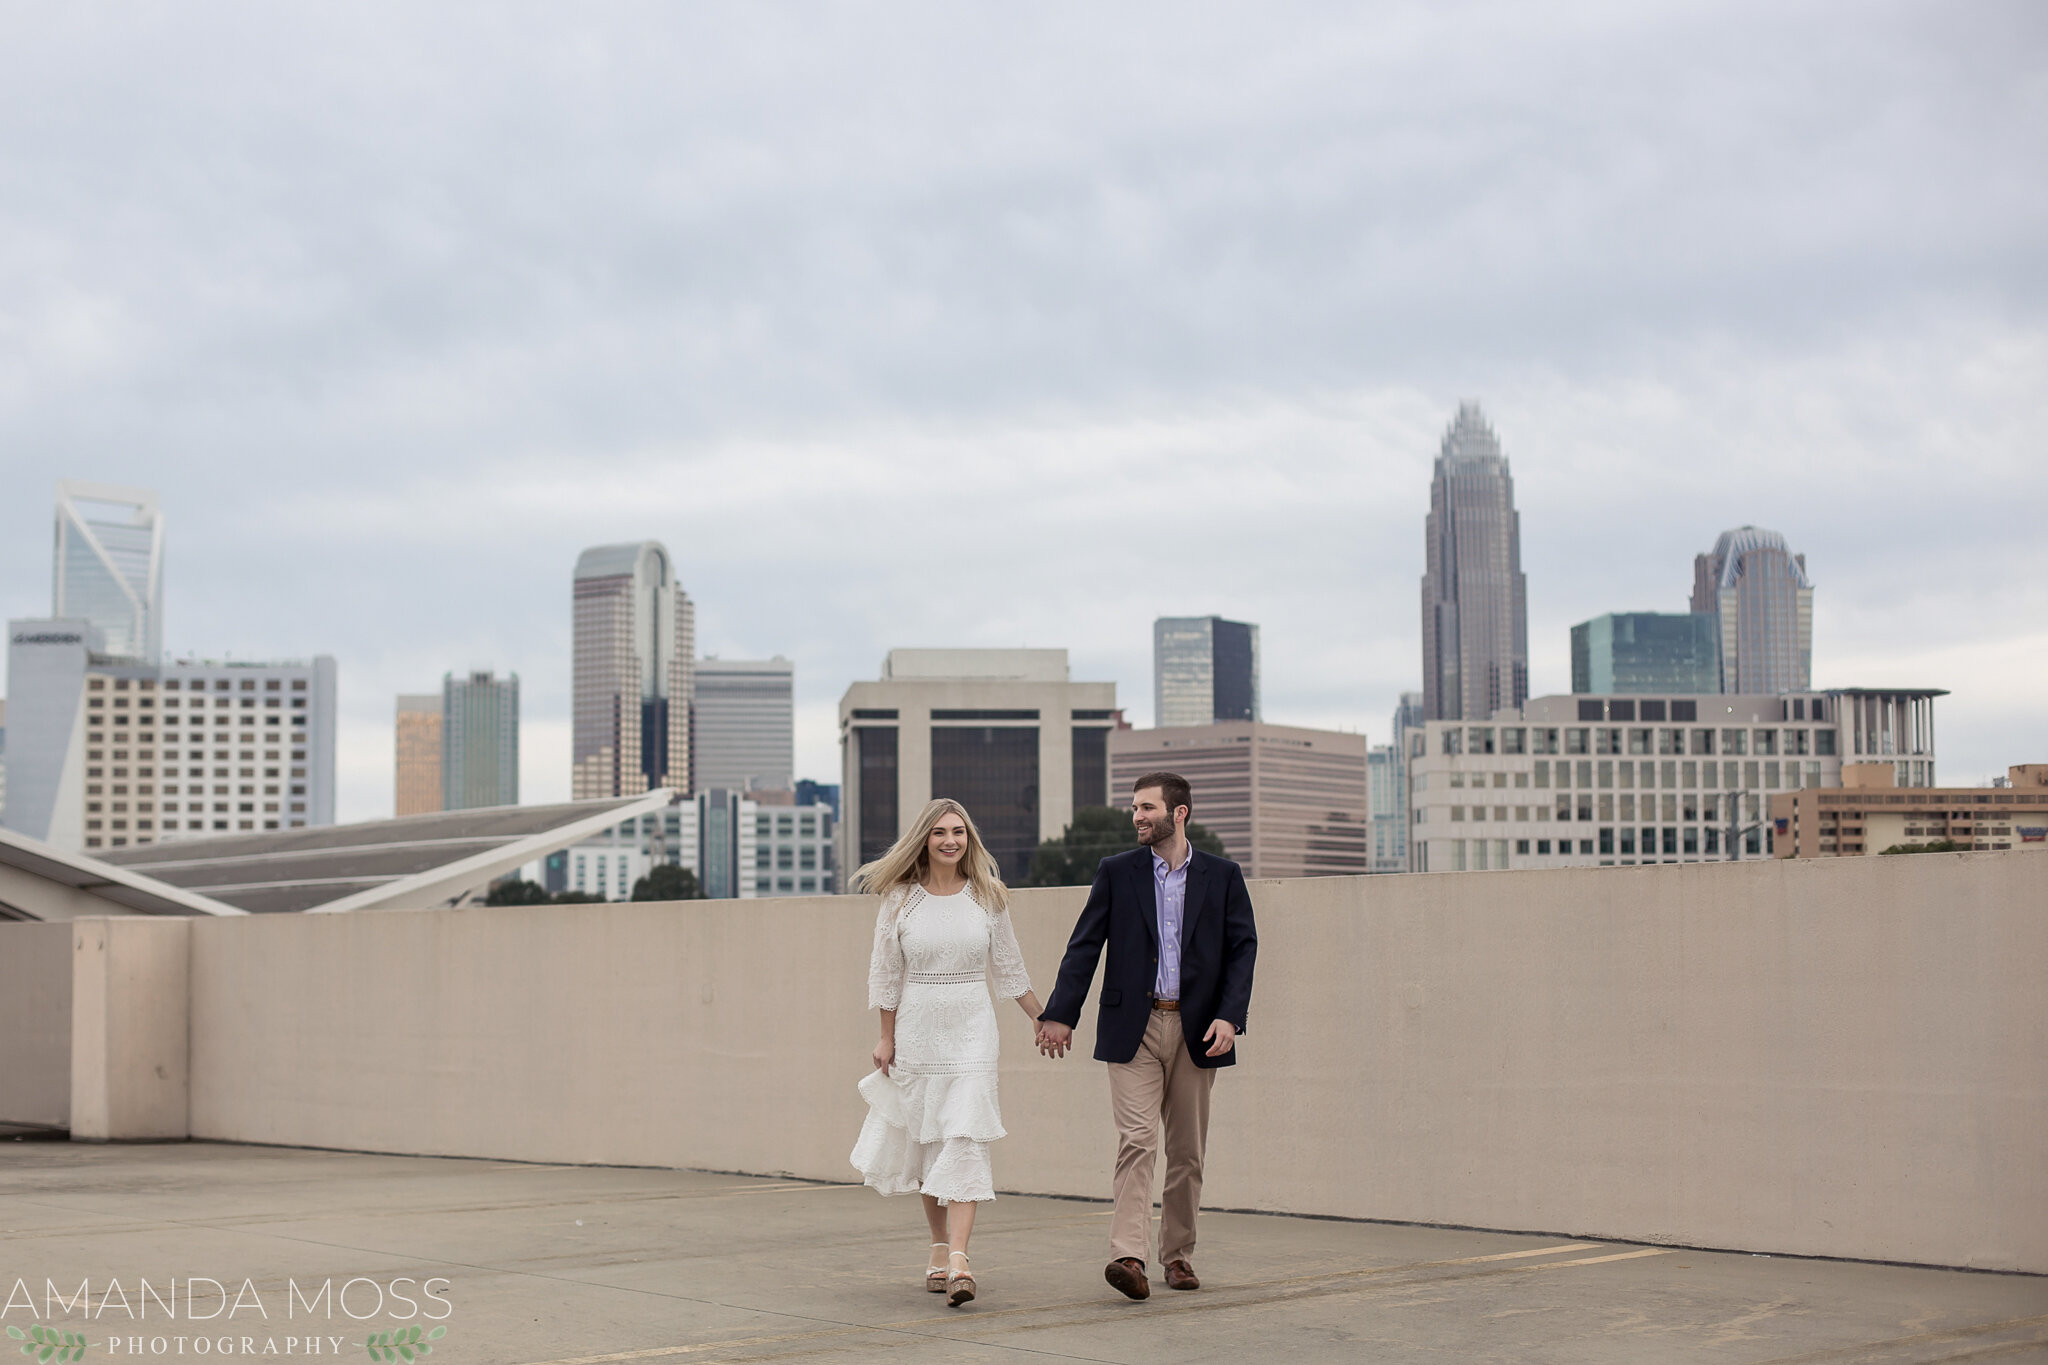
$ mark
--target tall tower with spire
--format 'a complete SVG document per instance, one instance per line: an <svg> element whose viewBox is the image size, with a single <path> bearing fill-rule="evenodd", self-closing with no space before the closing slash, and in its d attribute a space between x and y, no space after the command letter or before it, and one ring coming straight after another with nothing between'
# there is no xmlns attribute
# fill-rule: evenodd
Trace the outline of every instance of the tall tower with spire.
<svg viewBox="0 0 2048 1365"><path fill-rule="evenodd" d="M1426 566L1422 581L1424 712L1428 719L1486 719L1498 708L1521 705L1528 693L1526 587L1519 556L1519 518L1514 506L1511 472L1497 437L1477 403L1464 402L1446 432L1437 458L1425 534Z"/></svg>

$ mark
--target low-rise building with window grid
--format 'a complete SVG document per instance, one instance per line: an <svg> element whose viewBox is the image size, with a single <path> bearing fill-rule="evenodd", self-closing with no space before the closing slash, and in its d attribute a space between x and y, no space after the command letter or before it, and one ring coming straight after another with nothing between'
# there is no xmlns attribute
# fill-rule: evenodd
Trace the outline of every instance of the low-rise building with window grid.
<svg viewBox="0 0 2048 1365"><path fill-rule="evenodd" d="M836 894L840 890L834 858L835 820L828 804L791 805L774 803L791 795L780 791L746 794L717 788L678 801L659 814L642 815L521 869L521 875L553 893L579 891L609 900L628 900L635 883L658 862L672 863L690 872L706 896L745 899Z"/></svg>
<svg viewBox="0 0 2048 1365"><path fill-rule="evenodd" d="M1782 793L1770 801L1775 856L1804 858L1878 855L1894 849L1924 851L1929 845L1952 846L1957 851L2048 851L2048 764L2011 767L2005 788L1899 788L1891 763L1846 765L1844 788L1838 791Z"/></svg>
<svg viewBox="0 0 2048 1365"><path fill-rule="evenodd" d="M336 666L331 655L287 663L187 659L158 663L98 653L99 632L87 622L50 620L11 623L9 659L11 700L38 723L15 728L16 788L7 826L65 849L112 849L218 834L329 825L334 821Z"/></svg>
<svg viewBox="0 0 2048 1365"><path fill-rule="evenodd" d="M838 890L834 860L835 820L830 806L820 803L806 806L753 804L753 893L760 898L834 894Z"/></svg>
<svg viewBox="0 0 2048 1365"><path fill-rule="evenodd" d="M1410 766L1410 871L1442 871L1695 862L1770 855L1773 850L1770 802L1779 793L1841 786L1843 762L1892 762L1912 780L1931 781L1934 770L1932 701L1941 691L1847 689L1771 696L1709 695L1666 697L1565 695L1536 698L1483 724L1432 720L1404 732Z"/></svg>

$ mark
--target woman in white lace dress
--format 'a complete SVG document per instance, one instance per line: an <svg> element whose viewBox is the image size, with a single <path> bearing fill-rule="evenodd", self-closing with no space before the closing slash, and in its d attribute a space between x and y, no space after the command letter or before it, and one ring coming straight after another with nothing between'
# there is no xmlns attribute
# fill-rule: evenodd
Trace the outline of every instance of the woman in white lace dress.
<svg viewBox="0 0 2048 1365"><path fill-rule="evenodd" d="M933 1242L924 1284L957 1306L976 1294L966 1251L978 1203L994 1199L988 1144L1004 1135L997 1095L998 1033L987 977L992 966L998 994L1018 1001L1028 1019L1036 1020L1042 1007L1032 991L1007 910L1007 891L969 816L957 802L943 799L930 802L894 848L856 873L856 885L883 893L870 967L870 1006L880 1011L881 1038L873 1053L875 1068L858 1086L870 1107L850 1160L883 1195L920 1194Z"/></svg>

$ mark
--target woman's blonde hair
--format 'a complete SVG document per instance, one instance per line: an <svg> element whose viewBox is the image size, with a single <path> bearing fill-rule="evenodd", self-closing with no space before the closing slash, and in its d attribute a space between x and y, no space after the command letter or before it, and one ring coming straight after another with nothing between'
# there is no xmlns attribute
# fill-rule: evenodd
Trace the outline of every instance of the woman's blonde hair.
<svg viewBox="0 0 2048 1365"><path fill-rule="evenodd" d="M986 847L971 816L961 804L947 797L930 800L895 845L879 858L860 867L854 874L854 885L865 892L885 894L894 889L925 880L930 871L929 834L943 815L958 815L966 830L967 847L959 866L975 901L991 913L1007 908L1007 888L1001 880L997 863Z"/></svg>

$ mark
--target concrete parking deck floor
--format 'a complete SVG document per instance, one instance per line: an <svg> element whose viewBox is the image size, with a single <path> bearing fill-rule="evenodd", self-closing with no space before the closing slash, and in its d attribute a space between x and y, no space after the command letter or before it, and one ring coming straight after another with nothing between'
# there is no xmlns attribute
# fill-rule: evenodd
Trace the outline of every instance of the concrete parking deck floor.
<svg viewBox="0 0 2048 1365"><path fill-rule="evenodd" d="M983 1296L959 1311L920 1289L926 1236L915 1204L854 1187L662 1170L567 1167L217 1145L107 1146L0 1140L0 1289L22 1279L42 1307L47 1279L67 1294L88 1278L96 1301L113 1278L133 1297L139 1279L252 1280L270 1318L245 1310L228 1326L132 1322L116 1310L83 1323L93 1365L125 1358L110 1342L190 1331L278 1345L307 1325L284 1317L287 1281L446 1277L453 1310L432 1365L815 1360L1193 1362L1222 1361L1807 1362L1927 1365L1939 1361L2048 1361L2048 1279L1687 1251L1597 1241L1220 1213L1204 1214L1198 1266L1206 1287L1128 1303L1103 1284L1107 1204L1005 1196L983 1214L973 1248ZM346 1361L364 1361L365 1323L320 1323ZM4 1321L30 1324L17 1305Z"/></svg>

